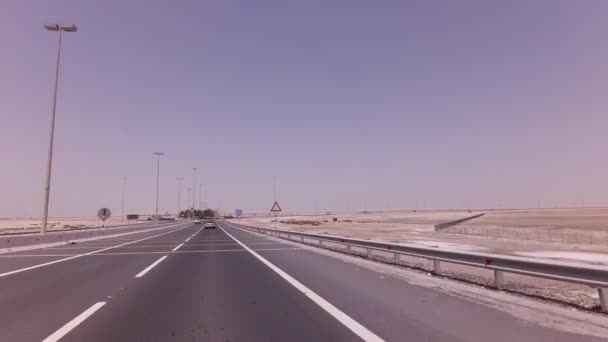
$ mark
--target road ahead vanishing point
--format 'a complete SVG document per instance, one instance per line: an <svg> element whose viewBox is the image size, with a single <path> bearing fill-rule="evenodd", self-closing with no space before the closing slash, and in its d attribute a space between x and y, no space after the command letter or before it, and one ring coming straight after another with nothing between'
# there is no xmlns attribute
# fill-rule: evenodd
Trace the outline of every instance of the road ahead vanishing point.
<svg viewBox="0 0 608 342"><path fill-rule="evenodd" d="M162 228L124 236L55 247L0 255L0 341L345 341L606 341L599 337L568 332L508 313L504 310L440 289L416 285L406 279L369 266L370 262L264 236L240 229L225 221L217 221L218 229L203 229L203 225L189 222L165 224ZM422 278L427 275L405 270Z"/></svg>

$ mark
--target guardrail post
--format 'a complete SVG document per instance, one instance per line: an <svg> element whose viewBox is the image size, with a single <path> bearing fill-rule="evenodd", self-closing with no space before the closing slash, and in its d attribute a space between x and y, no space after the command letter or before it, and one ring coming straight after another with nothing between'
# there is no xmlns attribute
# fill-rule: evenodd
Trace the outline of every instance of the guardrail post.
<svg viewBox="0 0 608 342"><path fill-rule="evenodd" d="M608 313L608 288L598 288L599 299L601 307L601 311L607 313Z"/></svg>
<svg viewBox="0 0 608 342"><path fill-rule="evenodd" d="M494 270L494 277L495 287L497 288L501 288L504 284L504 271Z"/></svg>
<svg viewBox="0 0 608 342"><path fill-rule="evenodd" d="M318 241L319 246L323 246L323 242L320 238Z"/></svg>
<svg viewBox="0 0 608 342"><path fill-rule="evenodd" d="M438 260L433 260L433 273L438 274L441 272L440 261Z"/></svg>
<svg viewBox="0 0 608 342"><path fill-rule="evenodd" d="M400 260L400 254L398 253L394 253L394 258L397 262L398 261Z"/></svg>
<svg viewBox="0 0 608 342"><path fill-rule="evenodd" d="M351 245L347 244L346 246L346 250L349 252L351 252Z"/></svg>
<svg viewBox="0 0 608 342"><path fill-rule="evenodd" d="M372 253L370 248L366 248L366 252L367 258L370 258L371 254Z"/></svg>
<svg viewBox="0 0 608 342"><path fill-rule="evenodd" d="M304 237L301 236L300 238L300 242L303 243L304 243Z"/></svg>

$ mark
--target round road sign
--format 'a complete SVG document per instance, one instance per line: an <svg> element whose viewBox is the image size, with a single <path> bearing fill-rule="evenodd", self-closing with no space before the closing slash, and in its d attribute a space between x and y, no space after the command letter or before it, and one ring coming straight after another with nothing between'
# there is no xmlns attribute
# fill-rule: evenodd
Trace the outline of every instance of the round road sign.
<svg viewBox="0 0 608 342"><path fill-rule="evenodd" d="M106 208L101 208L98 212L98 214L97 214L100 219L104 221L109 218L111 217L111 213L110 209Z"/></svg>

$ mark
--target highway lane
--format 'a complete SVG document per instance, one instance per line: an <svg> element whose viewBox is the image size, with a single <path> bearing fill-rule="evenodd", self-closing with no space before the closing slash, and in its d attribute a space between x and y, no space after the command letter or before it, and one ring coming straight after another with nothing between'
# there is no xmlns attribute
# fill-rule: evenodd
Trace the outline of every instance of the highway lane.
<svg viewBox="0 0 608 342"><path fill-rule="evenodd" d="M131 232L135 232L147 229L175 224L175 220L156 224L152 222L130 224L121 226L102 228L79 229L73 230L49 231L44 236L37 233L17 234L0 234L0 250L7 248L12 248L36 244L59 242L70 240L119 234Z"/></svg>
<svg viewBox="0 0 608 342"><path fill-rule="evenodd" d="M0 259L6 261L34 258L38 261L53 260L104 249L100 252L0 277L0 341L56 341L355 341L361 328L387 341L605 341L599 338L571 334L537 326L480 303L448 295L438 290L411 285L402 280L299 246L238 229L220 221L218 230L201 230L201 225L185 224L166 230L134 237L126 237L20 253ZM333 311L288 281L285 276L298 282L338 311ZM339 311L355 321L346 324ZM263 258L279 271L273 269L254 254Z"/></svg>
<svg viewBox="0 0 608 342"><path fill-rule="evenodd" d="M172 223L153 227L149 227L128 232L130 234L117 237L104 238L97 240L77 243L73 245L64 244L58 247L51 247L33 250L3 254L0 254L0 278L8 272L49 262L57 261L71 257L73 257L78 254L83 254L125 243L132 243L135 241L149 238L169 231L174 227L182 227L191 223Z"/></svg>
<svg viewBox="0 0 608 342"><path fill-rule="evenodd" d="M69 336L73 341L349 341L356 340L356 336L291 286L282 280L220 230L204 230L173 254L156 266L155 270L143 276L141 285L99 311L94 318L86 321ZM121 329L111 328L120 326L124 322L130 323ZM258 238L252 237L248 242L255 243Z"/></svg>
<svg viewBox="0 0 608 342"><path fill-rule="evenodd" d="M438 290L408 284L401 279L360 267L355 263L350 263L305 249L299 249L279 253L271 251L258 251L256 252L281 269L288 270L290 275L303 282L312 290L341 309L369 329L377 333L386 340L395 341L584 341L608 341L608 339L573 334L532 325L526 319L519 319L504 312L477 302L449 295ZM261 235L239 229L228 223L221 223L222 228L237 239L245 241L251 237ZM274 241L280 240L267 238Z"/></svg>
<svg viewBox="0 0 608 342"><path fill-rule="evenodd" d="M333 341L352 340L354 335L290 286L273 278L272 273L250 256L245 250L219 230L200 232L200 226L191 225L160 237L67 261L14 274L0 278L0 286L4 290L0 296L0 320L9 328L0 330L0 341L39 341L62 329L65 324L100 302L108 303L96 308L100 311L82 323L78 328L64 336L62 340L73 341L138 341L164 340L173 335L175 340L191 340L193 328L200 327L199 332L213 340L223 340L225 336L232 336L238 340L278 340L309 341L321 336L324 340ZM79 254L85 252L80 245L70 248L50 248L39 253L66 253ZM309 326L296 324L299 319L309 322L321 331L311 330ZM213 306L203 305L194 299L203 295ZM267 249L274 242L262 241L261 249ZM256 244L260 239L253 238L249 242ZM110 245L121 241L106 241ZM168 257L158 262L160 255ZM127 321L129 329L122 329ZM281 249L294 249L289 245ZM135 278L144 271L143 276Z"/></svg>
<svg viewBox="0 0 608 342"><path fill-rule="evenodd" d="M40 341L95 302L101 299L116 297L133 286L134 275L159 257L155 254L132 254L128 255L116 254L127 246L107 250L103 253L85 256L0 277L0 321L2 325L0 332L0 341ZM197 230L190 222L166 230L130 235L133 241L148 237L164 234L153 239L159 243L166 243L162 240L177 237L182 240ZM67 254L73 257L83 252L79 245L74 245L72 250L56 251L52 248L30 251L30 253ZM97 250L122 245L124 241L112 241L108 239ZM37 266L52 259L57 261L56 257L42 257L47 259L42 261L36 257ZM16 253L15 260L26 258L23 253ZM5 265L10 265L11 258L1 258ZM159 251L171 250L168 248L159 248ZM85 253L92 252L86 249ZM19 270L13 267L12 271ZM62 259L68 258L62 255Z"/></svg>

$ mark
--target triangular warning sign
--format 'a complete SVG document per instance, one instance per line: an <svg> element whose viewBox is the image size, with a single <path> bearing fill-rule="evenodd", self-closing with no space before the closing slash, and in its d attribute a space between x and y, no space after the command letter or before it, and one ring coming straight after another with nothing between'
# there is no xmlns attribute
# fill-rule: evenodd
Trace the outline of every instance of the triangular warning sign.
<svg viewBox="0 0 608 342"><path fill-rule="evenodd" d="M282 210L277 201L275 201L274 204L271 209L271 212L281 212Z"/></svg>

